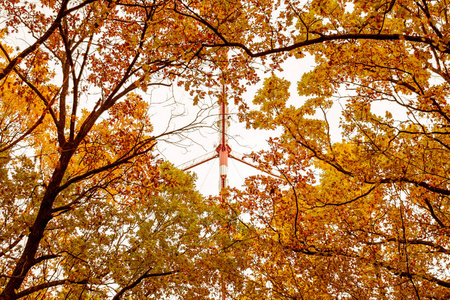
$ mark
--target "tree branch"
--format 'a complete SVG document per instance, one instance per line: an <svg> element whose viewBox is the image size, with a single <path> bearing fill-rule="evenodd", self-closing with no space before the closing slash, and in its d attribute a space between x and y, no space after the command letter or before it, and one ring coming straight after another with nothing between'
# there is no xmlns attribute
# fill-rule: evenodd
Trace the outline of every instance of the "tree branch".
<svg viewBox="0 0 450 300"><path fill-rule="evenodd" d="M154 277L160 277L165 276L172 275L179 272L179 270L169 271L171 272L155 273L150 274L147 272L149 272L154 268L151 268L133 282L128 285L124 287L114 296L112 300L118 300L122 297L124 293L131 289L132 289L138 285L141 281L147 278Z"/></svg>
<svg viewBox="0 0 450 300"><path fill-rule="evenodd" d="M69 283L74 284L87 284L87 279L79 281L74 281L67 279L63 279L65 280L61 280L53 281L37 285L30 288L17 293L15 299L18 299L26 296L38 291L52 287L53 287Z"/></svg>
<svg viewBox="0 0 450 300"><path fill-rule="evenodd" d="M6 253L12 249L23 239L24 235L22 234L20 235L19 235L15 241L6 248L8 249L6 249L1 252L0 253L0 257L4 256Z"/></svg>
<svg viewBox="0 0 450 300"><path fill-rule="evenodd" d="M323 35L318 38L303 41L287 46L254 53L248 47L241 43L225 42L221 44L203 44L203 46L211 48L216 47L234 47L242 49L247 55L253 58L266 56L272 54L287 52L300 48L311 45L323 43L328 41L349 40L368 40L391 41L407 41L427 44L441 52L446 53L450 53L450 47L447 45L439 44L427 37L414 36L401 34L368 34L356 33L354 34L337 34Z"/></svg>
<svg viewBox="0 0 450 300"><path fill-rule="evenodd" d="M13 59L9 62L7 66L0 71L0 80L6 77L21 60L34 51L49 38L58 27L61 21L64 17L72 12L77 10L89 4L99 0L86 0L80 4L70 9L67 9L67 6L70 0L63 0L59 11L55 19L51 25L44 34L31 45L20 53Z"/></svg>

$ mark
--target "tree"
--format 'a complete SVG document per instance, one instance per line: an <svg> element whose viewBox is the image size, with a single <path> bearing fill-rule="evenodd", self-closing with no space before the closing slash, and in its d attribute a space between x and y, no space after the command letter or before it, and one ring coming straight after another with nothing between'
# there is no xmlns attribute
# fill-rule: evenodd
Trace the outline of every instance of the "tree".
<svg viewBox="0 0 450 300"><path fill-rule="evenodd" d="M217 271L201 262L218 256L204 248L214 246L217 235L213 229L221 225L218 220L227 219L215 204L204 199L194 188L194 177L177 170L171 165L156 158L152 152L155 143L148 115L148 104L135 94L129 93L123 100L110 108L108 116L94 124L71 158L50 211L50 219L43 232L35 256L30 259L31 269L24 277L21 289L15 290L13 298L74 298L118 299L130 293L138 299L148 294L156 298L172 295L186 295L207 296L211 291L201 285L204 278L196 274L213 274ZM1 163L1 220L2 224L0 257L1 283L4 288L2 296L7 299L7 285L14 277L14 271L29 242L26 237L30 235L39 220L39 212L53 172L58 168L58 159L62 152L54 141L56 134L52 136L51 119L47 116L37 128L30 133L23 121L25 113L29 118L38 116L38 108L14 107L23 101L34 102L36 98L17 97L16 82L7 85L11 90L4 89L1 140L7 142L12 140L23 131L29 132L16 146L2 152ZM83 111L81 121L89 115L89 111ZM27 153L19 155L20 149L26 149ZM164 278L177 274L169 280Z"/></svg>
<svg viewBox="0 0 450 300"><path fill-rule="evenodd" d="M169 1L127 1L73 0L24 2L26 1L1 1L3 29L1 39L1 139L3 192L0 219L3 225L0 241L0 299L37 298L120 298L125 295L136 298L176 294L180 296L205 297L214 292L215 277L210 275L217 271L204 262L217 256L214 228L218 228L228 219L216 205L205 200L194 190L193 177L182 173L156 157L154 150L157 141L167 136L185 133L201 126L200 119L194 119L191 124L155 135L149 117L150 104L143 99L152 87L181 84L197 92L196 103L208 93L204 89L218 84L215 71L225 64L223 51L212 50L199 54L198 50L207 33L177 11L177 4ZM18 43L16 37L23 33L24 43ZM243 77L251 77L252 72L244 72Z"/></svg>
<svg viewBox="0 0 450 300"><path fill-rule="evenodd" d="M154 86L177 82L196 95L195 102L214 92L212 88L220 83L230 86L230 98L241 105L242 117L252 126L263 129L282 128L284 134L272 140L273 150L255 157L263 168L278 168L282 178L257 177L249 180L246 190L232 194L236 202L222 204L237 215L245 211L253 216L252 224L218 218L232 239L221 235L212 248L225 255L196 265L212 273L222 261L234 261L221 272L234 296L244 298L318 299L329 298L448 298L449 281L445 273L448 251L447 217L448 183L448 83L448 9L445 1L204 1L66 0L27 3L15 0L0 2L6 13L3 19L8 31L0 44L4 62L0 77L4 99L33 103L25 114L2 107L5 122L3 154L12 158L4 166L5 193L24 191L6 214L13 230L18 227L14 237L2 240L2 251L12 252L2 271L3 289L0 299L12 299L41 292L53 284L52 292L66 292L66 296L95 292L100 298L105 282L94 282L104 273L83 277L64 277L73 274L92 274L77 258L52 249L77 238L85 223L67 233L55 234L63 221L82 222L85 218L74 218L77 208L92 202L119 216L113 200L129 201L130 193L139 191L139 169L143 168L155 182L146 182L147 190L155 193L167 183L161 176L161 166L151 154L158 137L153 137L140 92ZM258 79L250 64L258 57L276 72L287 56L303 57L307 53L314 55L317 63L315 70L303 76L298 85L300 94L310 98L304 105L288 106L287 83L274 76L269 78L255 100L260 111L248 112L248 106L239 96L244 89L243 81L254 82ZM131 259L120 279L114 268L105 271L123 289L138 297L153 290L148 276L154 273L175 281L176 276L163 276L178 269L135 265ZM339 100L342 105L342 142L330 135L331 126L327 112ZM29 45L14 51L6 46L13 30L27 29ZM36 275L52 268L57 271L51 281L40 282ZM377 103L390 103L387 114L380 115L374 109ZM25 202L29 207L29 217L21 220L19 215ZM347 100L334 97L345 88L349 90ZM17 154L21 146L30 151L22 157ZM93 222L98 211L93 208L88 217ZM95 243L108 245L92 232ZM190 279L207 280L206 286L215 286L204 276ZM144 236L146 224L134 233ZM131 270L140 270L139 276L131 278ZM37 157L32 168L28 155ZM204 253L194 251L193 259ZM93 257L83 252L87 261Z"/></svg>
<svg viewBox="0 0 450 300"><path fill-rule="evenodd" d="M275 76L269 77L254 99L259 108L246 116L250 126L262 129L281 128L282 135L271 140L272 150L253 156L265 170L278 169L282 179L262 176L250 178L244 191L235 195L243 211L252 215L252 221L243 232L242 243L251 249L252 273L247 279L248 288L242 294L250 298L262 294L275 299L370 299L448 299L450 280L448 273L449 237L448 233L449 169L449 106L447 101L450 84L448 69L448 7L444 1L338 2L309 1L303 6L290 2L284 15L290 15L296 28L296 43L249 54L255 55L292 50L299 57L309 53L317 59L314 70L303 75L297 86L299 94L309 98L304 104L290 104L286 81ZM341 112L340 137L332 135L338 125L329 115L337 109Z"/></svg>

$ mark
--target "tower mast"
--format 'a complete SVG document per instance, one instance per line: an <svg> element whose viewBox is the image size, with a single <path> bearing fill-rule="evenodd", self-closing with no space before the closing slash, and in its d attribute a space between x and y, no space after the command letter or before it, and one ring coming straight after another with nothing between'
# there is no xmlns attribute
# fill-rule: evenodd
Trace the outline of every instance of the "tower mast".
<svg viewBox="0 0 450 300"><path fill-rule="evenodd" d="M228 163L228 159L231 149L228 143L227 137L228 119L228 108L226 96L225 91L225 85L223 85L222 90L222 99L220 107L220 117L219 126L220 130L219 137L219 144L215 151L218 153L219 159L219 171L220 177L219 188L221 192L227 187Z"/></svg>

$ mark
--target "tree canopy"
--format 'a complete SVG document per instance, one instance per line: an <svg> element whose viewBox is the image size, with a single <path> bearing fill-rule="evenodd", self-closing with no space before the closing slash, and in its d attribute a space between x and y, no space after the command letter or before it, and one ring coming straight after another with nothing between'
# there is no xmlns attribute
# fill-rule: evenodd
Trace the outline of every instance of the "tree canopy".
<svg viewBox="0 0 450 300"><path fill-rule="evenodd" d="M211 1L155 0L1 0L0 55L0 203L0 299L88 299L153 298L216 299L219 293L238 299L449 299L449 211L450 107L447 100L450 89L448 58L450 51L449 5L445 0L337 1L257 1L221 0ZM227 191L223 202L204 198L195 190L194 177L157 158L155 144L164 137L191 132L199 126L198 121L161 133L154 133L152 123L171 121L151 116L150 88L176 84L190 92L195 105L210 95L221 99L218 86L227 85L228 99L240 106L240 119L253 128L264 130L278 129L269 142L270 150L249 154L263 171L277 172L279 177L258 175L247 179L243 188ZM306 56L316 59L313 71L298 74L297 91L306 101L294 104L289 95L290 83L283 78L283 62L290 56L300 60ZM247 84L255 84L259 80L256 69L261 63L270 73L250 104L242 96ZM337 110L341 116L338 124L331 119Z"/></svg>

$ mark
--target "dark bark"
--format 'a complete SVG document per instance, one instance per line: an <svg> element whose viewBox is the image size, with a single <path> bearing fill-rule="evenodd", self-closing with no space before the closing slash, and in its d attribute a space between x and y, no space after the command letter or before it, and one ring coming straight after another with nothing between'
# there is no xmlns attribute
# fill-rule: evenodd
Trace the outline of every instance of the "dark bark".
<svg viewBox="0 0 450 300"><path fill-rule="evenodd" d="M52 206L59 192L59 187L71 157L75 151L71 150L62 153L59 166L55 170L51 180L41 202L40 208L34 223L29 230L30 231L24 250L13 271L11 277L2 293L0 295L1 300L17 299L17 292L20 288L28 272L37 262L35 258L40 242L43 237L45 229L52 218Z"/></svg>

